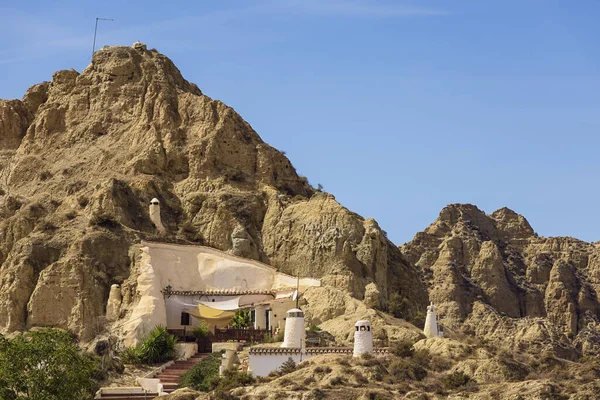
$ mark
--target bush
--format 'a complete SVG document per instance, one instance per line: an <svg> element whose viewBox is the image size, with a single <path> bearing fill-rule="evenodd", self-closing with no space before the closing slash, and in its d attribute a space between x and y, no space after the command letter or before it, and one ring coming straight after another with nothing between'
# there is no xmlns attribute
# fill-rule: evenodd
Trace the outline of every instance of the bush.
<svg viewBox="0 0 600 400"><path fill-rule="evenodd" d="M405 340L399 341L392 342L389 351L393 354L399 357L411 357L414 353L413 346L411 342Z"/></svg>
<svg viewBox="0 0 600 400"><path fill-rule="evenodd" d="M280 373L283 374L287 374L295 371L296 369L296 364L294 360L290 357L289 356L288 360L283 363L279 369Z"/></svg>
<svg viewBox="0 0 600 400"><path fill-rule="evenodd" d="M244 386L248 386L256 382L255 378L248 374L234 369L228 369L223 372L223 376L213 381L211 385L211 388L217 391L225 391Z"/></svg>
<svg viewBox="0 0 600 400"><path fill-rule="evenodd" d="M352 372L357 383L357 384L362 385L366 385L370 382L369 381L360 371L354 371Z"/></svg>
<svg viewBox="0 0 600 400"><path fill-rule="evenodd" d="M182 377L182 386L189 387L195 390L206 392L210 391L212 383L218 379L219 367L221 364L222 352L217 352L211 354L196 364L187 372Z"/></svg>
<svg viewBox="0 0 600 400"><path fill-rule="evenodd" d="M167 332L166 327L158 324L142 342L141 344L134 348L127 348L123 354L125 362L137 364L153 364L163 362L174 359L177 353L175 346L177 342L177 338Z"/></svg>
<svg viewBox="0 0 600 400"><path fill-rule="evenodd" d="M51 178L52 176L52 174L48 171L43 171L39 173L39 179L43 181L45 181Z"/></svg>
<svg viewBox="0 0 600 400"><path fill-rule="evenodd" d="M431 357L430 352L426 349L421 349L413 352L413 354L411 358L413 362L425 368L429 368L430 364Z"/></svg>
<svg viewBox="0 0 600 400"><path fill-rule="evenodd" d="M74 400L91 398L96 388L96 383L93 378L100 369L93 357L89 357L78 348L72 335L64 331L48 328L28 332L9 340L0 335L0 399L39 399Z"/></svg>
<svg viewBox="0 0 600 400"><path fill-rule="evenodd" d="M316 379L314 377L310 376L306 378L305 378L303 382L303 384L307 386L311 384L316 382Z"/></svg>
<svg viewBox="0 0 600 400"><path fill-rule="evenodd" d="M469 376L459 371L455 371L455 372L447 374L443 376L442 381L443 386L447 389L455 389L465 385L472 379Z"/></svg>
<svg viewBox="0 0 600 400"><path fill-rule="evenodd" d="M250 327L252 324L249 310L245 309L237 309L233 317L233 321L232 324L233 328L243 328Z"/></svg>
<svg viewBox="0 0 600 400"><path fill-rule="evenodd" d="M423 329L423 328L425 324L426 315L424 312L420 311L415 314L415 315L410 321L410 323L417 327L421 329Z"/></svg>
<svg viewBox="0 0 600 400"><path fill-rule="evenodd" d="M203 338L209 336L210 332L208 325L207 325L203 320L199 326L194 327L192 332L195 338L198 339Z"/></svg>
<svg viewBox="0 0 600 400"><path fill-rule="evenodd" d="M408 312L410 304L409 300L407 298L403 297L398 293L393 293L390 297L387 302L387 311L397 318L402 318L406 319L408 315Z"/></svg>
<svg viewBox="0 0 600 400"><path fill-rule="evenodd" d="M141 363L140 356L139 351L138 353L137 347L127 347L121 354L121 358L124 363L127 364L131 364L136 365Z"/></svg>
<svg viewBox="0 0 600 400"><path fill-rule="evenodd" d="M120 227L120 223L112 216L108 214L94 214L89 221L89 226L97 226L112 229Z"/></svg>
<svg viewBox="0 0 600 400"><path fill-rule="evenodd" d="M393 362L389 365L389 373L399 380L405 380L410 379L420 381L424 379L427 375L427 371L418 364L402 359Z"/></svg>

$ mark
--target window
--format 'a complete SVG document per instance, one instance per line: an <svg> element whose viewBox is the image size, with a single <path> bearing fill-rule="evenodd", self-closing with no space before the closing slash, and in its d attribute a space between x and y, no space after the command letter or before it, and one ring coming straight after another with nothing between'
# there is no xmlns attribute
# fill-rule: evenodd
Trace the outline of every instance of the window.
<svg viewBox="0 0 600 400"><path fill-rule="evenodd" d="M250 317L252 323L253 321L253 324L256 320L256 310L251 310L250 313Z"/></svg>
<svg viewBox="0 0 600 400"><path fill-rule="evenodd" d="M181 325L184 326L189 326L190 324L190 314L186 312L182 312L181 315Z"/></svg>

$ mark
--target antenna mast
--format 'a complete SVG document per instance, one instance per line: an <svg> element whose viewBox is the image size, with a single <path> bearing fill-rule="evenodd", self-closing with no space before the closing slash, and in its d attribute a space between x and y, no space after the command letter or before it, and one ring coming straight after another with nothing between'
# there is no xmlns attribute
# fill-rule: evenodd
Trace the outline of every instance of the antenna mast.
<svg viewBox="0 0 600 400"><path fill-rule="evenodd" d="M94 34L93 45L92 58L95 51L95 47L97 31L98 22L99 20L106 21L114 21L114 19L104 18L100 18L96 17Z"/></svg>
<svg viewBox="0 0 600 400"><path fill-rule="evenodd" d="M300 308L299 307L299 271L297 274L297 281L296 298L296 309Z"/></svg>

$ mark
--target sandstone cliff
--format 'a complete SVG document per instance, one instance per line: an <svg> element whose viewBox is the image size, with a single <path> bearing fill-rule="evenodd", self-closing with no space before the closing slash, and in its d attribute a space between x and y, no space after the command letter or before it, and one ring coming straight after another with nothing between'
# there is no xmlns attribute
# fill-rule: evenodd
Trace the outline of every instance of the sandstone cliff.
<svg viewBox="0 0 600 400"><path fill-rule="evenodd" d="M271 264L283 272L323 278L323 283L341 288L361 300L369 283L369 303L381 307L390 293L399 292L410 301L409 316L425 309L427 294L415 270L387 238L374 220L365 219L341 206L331 195L315 190L282 153L262 141L258 134L230 107L203 94L197 86L186 81L168 58L138 43L132 47L108 47L96 52L90 65L81 74L73 70L55 72L52 81L31 87L22 100L0 101L0 152L2 194L0 198L0 330L13 331L38 326L57 326L71 329L88 341L101 329L110 285L127 280L133 260L132 247L142 239L202 244ZM159 235L148 215L148 204L154 196L160 200L166 233ZM125 298L135 295L135 291L122 294Z"/></svg>
<svg viewBox="0 0 600 400"><path fill-rule="evenodd" d="M550 345L566 356L576 357L581 354L599 354L600 348L599 331L600 305L598 297L600 290L600 245L566 237L544 238L537 235L524 217L506 208L487 215L475 206L466 204L453 204L444 208L437 219L423 232L418 233L412 241L401 247L406 258L419 269L422 279L429 288L429 296L438 306L445 325L452 329L462 329L492 340L514 345Z"/></svg>

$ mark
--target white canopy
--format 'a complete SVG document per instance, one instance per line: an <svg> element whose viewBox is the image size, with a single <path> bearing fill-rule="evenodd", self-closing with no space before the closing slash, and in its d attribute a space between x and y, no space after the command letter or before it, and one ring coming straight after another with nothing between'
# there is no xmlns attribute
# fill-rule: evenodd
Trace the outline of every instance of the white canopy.
<svg viewBox="0 0 600 400"><path fill-rule="evenodd" d="M214 309L226 311L231 311L239 309L239 303L241 296L239 296L234 298L226 300L213 302L207 301L202 301L196 300L197 303Z"/></svg>

